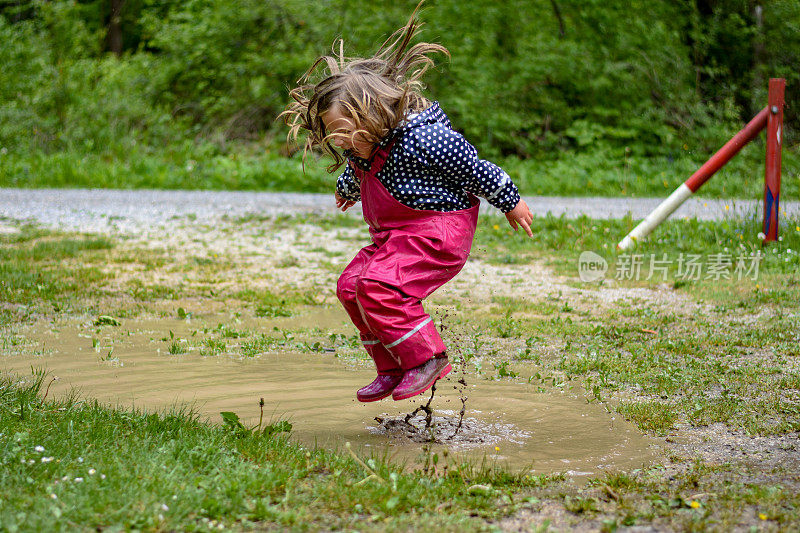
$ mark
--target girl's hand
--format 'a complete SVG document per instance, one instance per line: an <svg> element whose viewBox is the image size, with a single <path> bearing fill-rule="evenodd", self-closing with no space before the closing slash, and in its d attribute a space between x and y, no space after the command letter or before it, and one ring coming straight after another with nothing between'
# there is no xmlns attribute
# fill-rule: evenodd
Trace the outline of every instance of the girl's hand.
<svg viewBox="0 0 800 533"><path fill-rule="evenodd" d="M342 212L344 212L355 204L355 202L343 198L339 195L337 191L335 191L335 199L337 208L341 209Z"/></svg>
<svg viewBox="0 0 800 533"><path fill-rule="evenodd" d="M529 237L533 237L533 235L530 226L533 216L524 200L520 199L517 205L510 211L504 214L512 227L516 232L518 229L518 225L522 226Z"/></svg>

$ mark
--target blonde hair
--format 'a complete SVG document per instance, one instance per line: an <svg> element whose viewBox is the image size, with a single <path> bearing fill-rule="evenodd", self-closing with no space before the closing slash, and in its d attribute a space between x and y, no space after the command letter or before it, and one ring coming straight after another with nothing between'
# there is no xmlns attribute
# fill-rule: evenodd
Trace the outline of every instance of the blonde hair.
<svg viewBox="0 0 800 533"><path fill-rule="evenodd" d="M421 1L412 14L407 24L393 33L381 46L372 58L345 58L343 39L333 43L333 55L320 57L298 81L298 86L290 91L291 101L281 116L290 129L286 139L296 142L301 130L308 132L304 148L303 161L310 149L318 146L335 160L326 170L333 172L346 161L332 146L331 139L344 133L327 133L321 117L332 107L337 106L341 114L351 120L355 126L350 135L351 143L356 135L370 144L377 144L395 128L407 114L424 110L431 104L421 93L423 88L421 77L434 63L430 56L435 53L449 54L447 49L436 43L419 43L409 47L410 42L422 26L415 18L421 5ZM317 69L324 64L321 81L314 83L311 79L318 79Z"/></svg>

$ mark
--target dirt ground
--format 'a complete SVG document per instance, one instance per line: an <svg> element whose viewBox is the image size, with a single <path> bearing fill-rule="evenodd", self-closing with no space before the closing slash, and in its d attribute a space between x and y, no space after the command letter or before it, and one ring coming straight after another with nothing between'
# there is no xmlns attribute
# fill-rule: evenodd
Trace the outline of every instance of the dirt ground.
<svg viewBox="0 0 800 533"><path fill-rule="evenodd" d="M326 303L335 304L334 288L339 273L359 248L367 243L368 235L363 227L327 227L310 223L288 223L278 231L273 224L257 218L200 224L191 219L177 219L164 226L147 226L132 230L127 225L123 232L111 224L107 232L123 241L117 251L135 254L144 249L165 260L155 267L135 261L114 265L117 287L122 290L133 278L146 285L195 286L212 284L219 295L245 289L312 290ZM461 301L474 311L490 306L493 299L500 297L524 298L533 302L554 298L576 310L596 315L615 310L621 303L634 308L645 307L657 313L671 313L680 318L711 311L708 305L699 303L665 284L649 288L619 286L609 279L602 285L581 286L575 277L558 276L542 262L513 265L494 265L472 258L459 275L430 299L430 307L443 310ZM800 487L800 434L753 436L732 430L722 423L699 427L680 422L669 435L656 437L661 447L663 479L670 480L689 469L697 459L708 465L727 465L720 475L728 481L745 484L779 484L796 492ZM609 527L602 521L608 517L601 508L589 517L570 511L557 499L536 502L496 525L506 531L529 531L547 523L552 530L595 531ZM183 267L195 258L211 258L220 266L214 271ZM655 523L651 526L619 527L629 531L651 531L670 530L674 525ZM541 347L546 352L557 353L564 345L556 339L551 346ZM640 391L629 389L621 392L619 397L636 398ZM740 316L731 320L759 320L764 317ZM756 520L743 526L766 527ZM493 339L501 347L507 339Z"/></svg>
<svg viewBox="0 0 800 533"><path fill-rule="evenodd" d="M263 232L261 221L199 227L190 223L175 225L167 235L158 230L136 236L129 241L130 246L169 250L173 261L179 263L191 256L217 255L236 265L234 276L218 281L222 291L257 286L271 287L314 288L330 302L335 302L333 290L339 272L369 236L361 227L324 229L312 224L293 225L277 233ZM519 265L497 266L472 258L459 275L431 298L432 305L444 308L461 299L477 309L488 304L496 297L522 297L535 301L556 297L573 308L597 314L613 309L621 303L685 317L710 311L710 305L700 304L665 284L650 288L616 286L613 280L583 288L576 284L576 279L557 275L541 262ZM786 472L800 472L800 434L753 436L729 429L724 423L698 427L679 423L670 434L659 439L663 447L663 477L669 479L688 468L698 459L709 465L741 465L736 471L736 483L782 484L786 488L800 489L800 475L791 475ZM531 525L550 520L552 529L596 530L602 526L602 517L591 520L578 519L557 502L547 502L534 510L526 510L498 525L503 529L513 531L529 529ZM175 283L175 277L154 272L154 283ZM733 320L760 320L764 317L739 316ZM635 398L637 390L627 390L624 394ZM545 348L557 352L561 346L556 344ZM146 273L130 271L129 275L140 277ZM656 530L634 528L635 532ZM183 272L171 276L185 276Z"/></svg>

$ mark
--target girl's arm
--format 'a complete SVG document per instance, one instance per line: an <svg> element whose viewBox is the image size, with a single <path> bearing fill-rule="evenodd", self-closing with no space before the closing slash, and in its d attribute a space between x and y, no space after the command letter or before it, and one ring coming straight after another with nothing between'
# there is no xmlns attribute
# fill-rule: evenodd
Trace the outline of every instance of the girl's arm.
<svg viewBox="0 0 800 533"><path fill-rule="evenodd" d="M360 188L355 178L353 168L347 163L345 170L337 179L335 194L336 206L344 212L355 203L360 200Z"/></svg>
<svg viewBox="0 0 800 533"><path fill-rule="evenodd" d="M518 189L509 176L502 169L490 162L478 158L477 150L461 135L440 123L412 130L411 143L412 150L416 152L418 159L428 167L438 172L443 179L456 182L466 190L485 199L493 206L505 213L511 211L520 200Z"/></svg>
<svg viewBox="0 0 800 533"><path fill-rule="evenodd" d="M493 206L502 211L515 231L521 225L528 235L532 237L530 226L532 215L526 203L521 199L518 189L506 172L489 161L479 159L477 151L463 136L440 123L436 123L424 128L413 130L412 145L419 159L428 166L437 170L444 179L455 180L466 190L476 195L483 197Z"/></svg>

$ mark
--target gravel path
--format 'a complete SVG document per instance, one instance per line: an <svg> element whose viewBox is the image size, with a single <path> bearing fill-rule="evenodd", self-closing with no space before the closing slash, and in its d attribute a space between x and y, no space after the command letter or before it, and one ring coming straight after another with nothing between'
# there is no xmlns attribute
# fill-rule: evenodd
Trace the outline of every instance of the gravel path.
<svg viewBox="0 0 800 533"><path fill-rule="evenodd" d="M136 233L143 228L168 225L171 220L194 216L199 223L212 223L224 215L234 218L251 215L269 216L300 213L330 215L336 212L332 195L326 194L256 192L161 190L65 189L22 189L0 188L0 217L22 220L32 219L46 226L91 232L109 232ZM549 212L557 216L575 217L584 214L596 218L621 218L630 213L635 220L642 219L661 202L662 198L614 198L592 197L582 198L533 196L525 198L535 215L544 215ZM696 198L688 200L673 216L712 220L732 216L761 216L762 202L754 200L715 200ZM800 212L800 202L783 202L781 216L797 216ZM483 201L482 213L499 213ZM357 205L348 212L357 217L360 212Z"/></svg>

